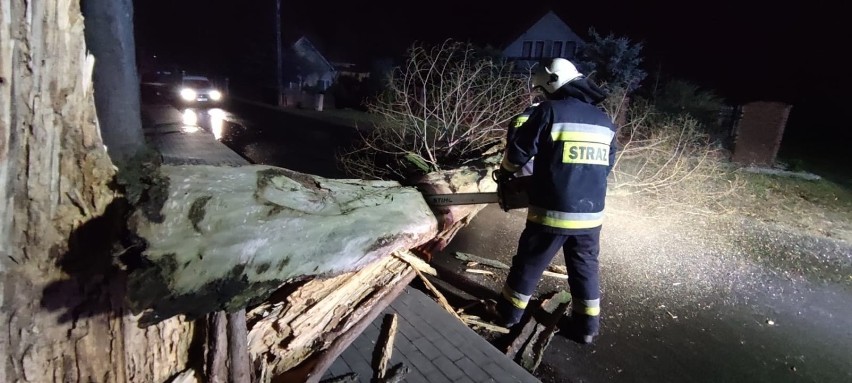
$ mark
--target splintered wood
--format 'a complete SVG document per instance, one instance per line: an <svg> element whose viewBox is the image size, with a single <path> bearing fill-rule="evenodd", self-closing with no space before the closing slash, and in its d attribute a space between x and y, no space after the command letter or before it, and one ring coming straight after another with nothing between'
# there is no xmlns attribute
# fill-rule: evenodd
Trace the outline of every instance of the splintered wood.
<svg viewBox="0 0 852 383"><path fill-rule="evenodd" d="M321 381L321 383L357 383L359 380L359 375L353 372L340 376Z"/></svg>
<svg viewBox="0 0 852 383"><path fill-rule="evenodd" d="M461 321L463 320L456 312L446 299L446 298L419 270L415 269L418 276L423 283L426 287L436 298L441 306L447 311L455 317Z"/></svg>
<svg viewBox="0 0 852 383"><path fill-rule="evenodd" d="M565 314L572 298L567 291L559 291L550 298L545 300L537 310L544 311L539 315L533 315L523 327L519 334L506 350L506 354L530 372L535 372L541 362L545 350L548 346L557 328L559 321Z"/></svg>
<svg viewBox="0 0 852 383"><path fill-rule="evenodd" d="M456 258L467 263L468 268L478 265L483 265L506 270L511 269L509 265L500 261L482 257L467 253L461 252L456 252ZM567 280L568 278L566 266L555 265L551 265L543 272L543 276ZM476 274L493 275L493 272L487 270L467 268L465 272Z"/></svg>
<svg viewBox="0 0 852 383"><path fill-rule="evenodd" d="M389 256L372 263L362 270L327 279L315 279L300 286L292 293L282 292L284 299L273 297L248 313L249 331L249 352L260 373L260 382L265 382L305 361L308 357L325 349L337 338L348 331L373 308L376 302L385 296L390 288L401 282L412 270L406 263L395 257Z"/></svg>
<svg viewBox="0 0 852 383"><path fill-rule="evenodd" d="M373 379L376 381L383 381L387 375L388 364L392 356L394 343L398 324L397 314L387 314L384 318L379 339L376 344L373 357L373 364L374 372Z"/></svg>
<svg viewBox="0 0 852 383"><path fill-rule="evenodd" d="M418 257L407 250L395 251L392 255L407 263L415 269L419 271L430 275L437 276L437 271L424 260Z"/></svg>
<svg viewBox="0 0 852 383"><path fill-rule="evenodd" d="M391 368L386 378L377 381L376 383L397 383L402 382L405 377L410 371L409 367L402 363L399 363Z"/></svg>

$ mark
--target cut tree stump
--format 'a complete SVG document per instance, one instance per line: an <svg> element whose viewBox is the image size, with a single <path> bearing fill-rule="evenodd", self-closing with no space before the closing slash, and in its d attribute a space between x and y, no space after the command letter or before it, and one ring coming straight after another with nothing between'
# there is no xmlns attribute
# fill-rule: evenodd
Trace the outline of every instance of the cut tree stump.
<svg viewBox="0 0 852 383"><path fill-rule="evenodd" d="M537 369L541 362L544 351L548 346L554 334L560 319L565 315L571 300L570 294L565 291L560 291L544 301L523 327L519 334L507 349L506 354L526 369L532 373Z"/></svg>

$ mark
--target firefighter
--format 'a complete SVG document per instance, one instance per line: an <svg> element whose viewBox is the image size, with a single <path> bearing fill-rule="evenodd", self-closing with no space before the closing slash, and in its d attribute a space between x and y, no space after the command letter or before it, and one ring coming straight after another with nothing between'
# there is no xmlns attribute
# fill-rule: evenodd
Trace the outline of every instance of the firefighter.
<svg viewBox="0 0 852 383"><path fill-rule="evenodd" d="M518 323L545 269L561 247L564 253L569 276L568 281L572 298L572 312L568 336L581 343L591 343L599 332L600 299L598 255L600 234L604 209L608 175L613 167L616 150L616 128L611 119L597 105L607 97L604 91L582 75L570 61L559 57L541 62L532 76L532 86L544 92L547 100L534 107L528 118L509 137L504 158L497 173L498 185L510 179L535 155L529 195L530 204L525 228L519 239L517 251L497 305L499 321L508 328Z"/></svg>

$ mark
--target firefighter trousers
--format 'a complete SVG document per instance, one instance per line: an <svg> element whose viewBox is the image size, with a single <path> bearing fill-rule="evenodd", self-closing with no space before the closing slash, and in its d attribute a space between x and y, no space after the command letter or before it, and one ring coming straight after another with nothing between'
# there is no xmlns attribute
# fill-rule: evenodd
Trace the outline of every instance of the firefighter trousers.
<svg viewBox="0 0 852 383"><path fill-rule="evenodd" d="M498 310L506 323L511 324L519 321L545 270L561 247L564 254L569 278L568 282L572 299L572 322L578 331L585 335L596 335L599 329L600 297L599 262L599 253L600 227L578 234L555 234L544 231L540 225L528 223L519 240L518 250L512 261L512 265L498 304Z"/></svg>

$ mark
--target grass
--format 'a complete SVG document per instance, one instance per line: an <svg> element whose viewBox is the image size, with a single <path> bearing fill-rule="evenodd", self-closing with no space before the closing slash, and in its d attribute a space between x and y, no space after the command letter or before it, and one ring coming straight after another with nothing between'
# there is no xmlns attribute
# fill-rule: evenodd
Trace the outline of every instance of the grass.
<svg viewBox="0 0 852 383"><path fill-rule="evenodd" d="M286 112L306 117L315 119L334 124L360 129L368 128L380 122L381 116L362 111L351 109L326 109L322 111L318 111L309 109L283 108L282 110Z"/></svg>
<svg viewBox="0 0 852 383"><path fill-rule="evenodd" d="M751 197L757 200L777 199L784 204L792 204L796 206L814 205L838 212L852 212L852 190L845 186L828 179L814 180L807 180L799 178L742 172L738 174L743 177L745 182L745 192Z"/></svg>
<svg viewBox="0 0 852 383"><path fill-rule="evenodd" d="M776 223L795 228L812 234L844 240L852 242L852 189L828 179L812 180L781 176L750 173L743 171L730 172L730 177L738 177L742 186L732 195L722 202L727 210L737 215L751 217L767 223Z"/></svg>

